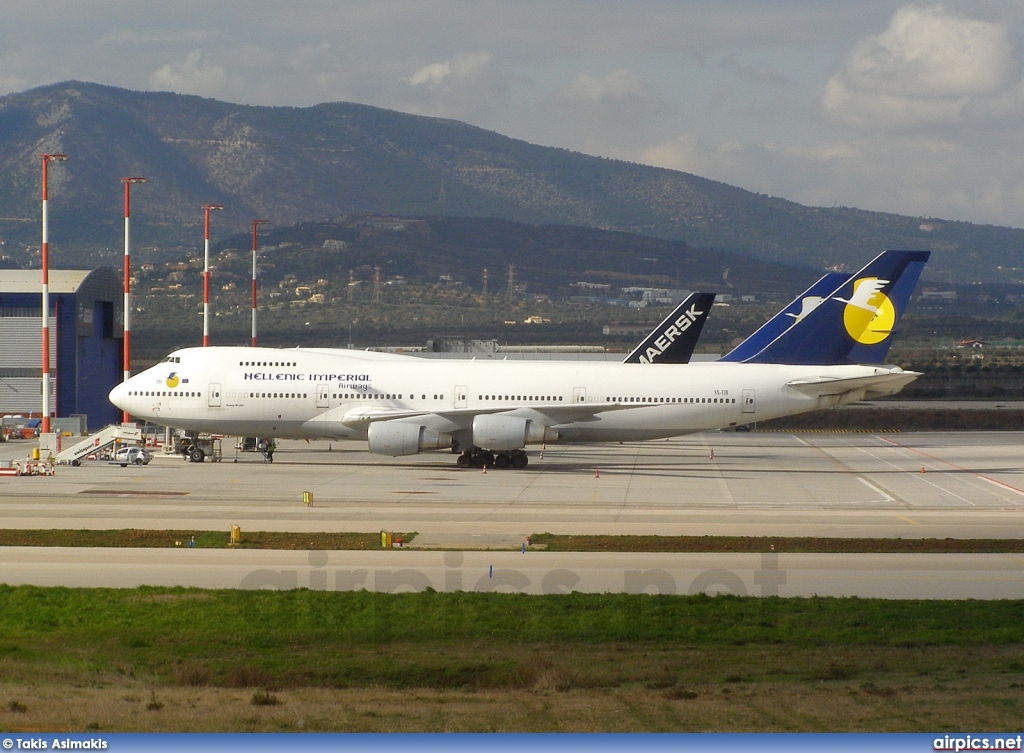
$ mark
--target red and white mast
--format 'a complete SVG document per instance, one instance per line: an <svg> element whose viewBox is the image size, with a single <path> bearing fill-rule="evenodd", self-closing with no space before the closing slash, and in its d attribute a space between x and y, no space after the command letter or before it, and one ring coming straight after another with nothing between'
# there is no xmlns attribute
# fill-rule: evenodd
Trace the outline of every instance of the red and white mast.
<svg viewBox="0 0 1024 753"><path fill-rule="evenodd" d="M209 347L209 257L210 239L209 235L210 221L210 211L223 210L223 206L219 204L204 204L202 207L204 211L204 261L203 284L203 347Z"/></svg>
<svg viewBox="0 0 1024 753"><path fill-rule="evenodd" d="M42 278L42 417L42 433L50 433L50 345L49 322L49 260L48 237L48 165L50 161L63 161L67 159L67 154L39 154L42 161L42 231L41 254Z"/></svg>
<svg viewBox="0 0 1024 753"><path fill-rule="evenodd" d="M251 295L251 347L257 347L257 229L259 225L271 222L266 219L258 219L252 221L252 272Z"/></svg>
<svg viewBox="0 0 1024 753"><path fill-rule="evenodd" d="M148 180L142 176L136 177L122 177L121 181L124 186L124 247L123 292L124 296L123 307L123 381L127 382L131 375L130 346L131 316L130 261L130 185L134 183L144 183ZM127 411L123 411L122 422L128 422L130 418Z"/></svg>

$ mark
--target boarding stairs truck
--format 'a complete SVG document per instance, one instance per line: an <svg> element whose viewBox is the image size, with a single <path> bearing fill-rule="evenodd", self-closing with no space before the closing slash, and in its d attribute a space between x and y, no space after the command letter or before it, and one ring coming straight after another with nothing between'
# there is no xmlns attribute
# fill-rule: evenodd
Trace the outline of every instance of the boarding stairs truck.
<svg viewBox="0 0 1024 753"><path fill-rule="evenodd" d="M54 457L54 461L59 464L81 465L81 461L89 456L96 455L112 447L130 446L142 444L143 440L141 427L134 423L123 423L108 426L96 433L83 438L79 441L59 451Z"/></svg>

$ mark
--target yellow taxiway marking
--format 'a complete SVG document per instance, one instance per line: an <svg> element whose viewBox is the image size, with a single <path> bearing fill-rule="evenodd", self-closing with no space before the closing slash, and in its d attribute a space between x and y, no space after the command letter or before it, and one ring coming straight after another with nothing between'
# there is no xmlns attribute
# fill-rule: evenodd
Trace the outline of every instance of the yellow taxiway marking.
<svg viewBox="0 0 1024 753"><path fill-rule="evenodd" d="M900 515L896 515L896 517L909 523L920 526L923 524L910 518Z"/></svg>

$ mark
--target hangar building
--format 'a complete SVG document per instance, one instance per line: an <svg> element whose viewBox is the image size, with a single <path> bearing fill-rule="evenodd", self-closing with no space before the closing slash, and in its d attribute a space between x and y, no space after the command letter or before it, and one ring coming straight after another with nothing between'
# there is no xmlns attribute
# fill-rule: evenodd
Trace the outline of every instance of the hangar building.
<svg viewBox="0 0 1024 753"><path fill-rule="evenodd" d="M120 421L121 413L107 399L108 392L122 380L123 316L123 283L112 269L104 267L91 270L49 270L51 406L57 416L86 415L89 432ZM42 415L41 381L41 271L36 270L0 270L0 414Z"/></svg>

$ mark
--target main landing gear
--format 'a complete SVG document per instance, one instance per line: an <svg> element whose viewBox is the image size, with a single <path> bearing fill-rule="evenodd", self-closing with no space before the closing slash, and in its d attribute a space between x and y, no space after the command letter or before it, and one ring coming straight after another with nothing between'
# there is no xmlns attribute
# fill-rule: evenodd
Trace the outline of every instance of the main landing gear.
<svg viewBox="0 0 1024 753"><path fill-rule="evenodd" d="M526 468L529 461L526 452L520 449L509 452L494 453L478 448L472 448L461 453L457 460L457 466L461 468L481 468L485 467L499 469L513 468L517 470Z"/></svg>

